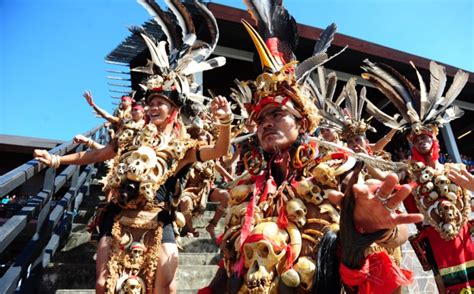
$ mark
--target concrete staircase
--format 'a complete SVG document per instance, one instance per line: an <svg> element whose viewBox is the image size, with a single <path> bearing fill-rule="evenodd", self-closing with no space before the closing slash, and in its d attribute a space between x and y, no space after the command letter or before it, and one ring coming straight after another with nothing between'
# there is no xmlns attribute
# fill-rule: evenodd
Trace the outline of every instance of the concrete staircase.
<svg viewBox="0 0 474 294"><path fill-rule="evenodd" d="M96 180L90 185L90 195L85 198L75 218L71 233L60 249L56 253L42 274L38 293L77 294L90 294L95 293L95 257L96 245L89 242L90 236L86 229L87 223L91 217L95 206L105 198ZM220 259L219 249L205 228L215 211L217 203L209 203L203 216L195 218L193 222L194 226L199 232L199 237L182 237L182 243L184 250L180 251L177 281L178 293L195 293L198 289L208 285L218 268L217 264ZM223 232L224 219L221 219L216 228L217 235Z"/></svg>

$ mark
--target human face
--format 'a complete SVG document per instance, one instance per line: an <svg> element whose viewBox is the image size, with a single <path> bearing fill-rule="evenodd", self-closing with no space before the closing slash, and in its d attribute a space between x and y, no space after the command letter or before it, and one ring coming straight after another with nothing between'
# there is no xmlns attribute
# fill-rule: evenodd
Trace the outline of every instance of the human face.
<svg viewBox="0 0 474 294"><path fill-rule="evenodd" d="M148 114L150 118L150 122L154 124L158 127L166 126L168 120L171 115L176 109L168 100L163 97L155 96L150 100L148 104L149 108L148 110Z"/></svg>
<svg viewBox="0 0 474 294"><path fill-rule="evenodd" d="M140 109L132 108L131 113L133 121L137 122L144 118L144 110Z"/></svg>
<svg viewBox="0 0 474 294"><path fill-rule="evenodd" d="M322 136L324 140L331 142L337 142L338 140L338 133L333 130L329 128L320 128L321 136Z"/></svg>
<svg viewBox="0 0 474 294"><path fill-rule="evenodd" d="M279 150L285 150L295 142L299 134L301 127L295 117L286 110L278 106L268 106L262 110L256 120L257 128L257 136L261 146L266 152L273 153L277 152Z"/></svg>
<svg viewBox="0 0 474 294"><path fill-rule="evenodd" d="M432 137L426 134L422 134L416 137L415 137L413 141L414 147L420 154L428 154L431 150L433 145L433 141Z"/></svg>
<svg viewBox="0 0 474 294"><path fill-rule="evenodd" d="M122 99L122 100L121 104L123 109L125 109L129 108L132 104L132 100L130 99L125 98L127 99Z"/></svg>
<svg viewBox="0 0 474 294"><path fill-rule="evenodd" d="M359 135L360 136L355 136L347 139L347 144L349 148L355 152L360 153L367 153L367 146L368 142L365 136Z"/></svg>

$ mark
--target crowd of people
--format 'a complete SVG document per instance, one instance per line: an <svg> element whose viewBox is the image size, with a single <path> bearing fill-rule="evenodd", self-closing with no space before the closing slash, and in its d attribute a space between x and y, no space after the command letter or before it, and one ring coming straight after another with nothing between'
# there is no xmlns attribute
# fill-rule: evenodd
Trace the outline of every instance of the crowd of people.
<svg viewBox="0 0 474 294"><path fill-rule="evenodd" d="M349 79L340 93L335 93L338 76L333 72L327 73L323 65L331 59L327 52L336 31L335 24L328 26L315 44L313 56L298 63L294 56L296 29L295 22L279 1L246 1L253 18L257 20L258 32L246 21L241 20L257 49L263 72L255 80L238 82L229 99L237 106L232 108L227 98L220 96L209 98L198 93L200 86L193 78L194 73L224 65L226 60L220 56L209 59L217 42L218 30L214 17L201 3L194 3L210 27L211 42L207 44L196 43L194 24L185 7L177 1L168 1L175 18L163 13L155 2L140 1L162 27L168 42L158 42L142 29L134 27L131 32L142 37L149 50L151 59L147 65L131 69L148 75L140 84L143 99L135 102L134 95L126 95L112 116L95 104L91 92L85 91L84 96L91 107L111 124L114 130L112 140L104 146L82 136L76 136L75 141L89 147L88 151L61 156L49 154L46 150L35 150L35 158L53 168L69 164L84 164L111 160L111 167L103 182L108 204L98 213L97 226L99 230L96 265L98 293L175 293L180 236L197 237L192 218L202 213L208 201L218 202L219 206L206 229L220 246L223 258L216 276L202 293L272 293L340 293L342 288L348 293L400 293L402 286L410 284L414 278L409 270L400 268L400 246L409 240L407 224L416 224L419 233L410 240L424 268L434 272L439 292L458 293L474 289L474 252L470 191L474 188L474 179L463 164L441 163L437 136L439 126L462 115L459 109L451 105L467 81L467 73L458 71L450 88L443 97L446 80L445 68L432 61L429 93L420 77L418 89L393 68L365 60L362 77L372 83L392 102L400 113L394 116L383 113L366 96L366 89L358 87L354 78ZM362 118L365 111L393 130L376 142L368 142L366 132L375 130ZM384 149L398 130L407 132L410 156L402 150L391 155ZM225 231L216 237L215 226L225 214ZM314 82L310 74L317 70L319 79Z"/></svg>

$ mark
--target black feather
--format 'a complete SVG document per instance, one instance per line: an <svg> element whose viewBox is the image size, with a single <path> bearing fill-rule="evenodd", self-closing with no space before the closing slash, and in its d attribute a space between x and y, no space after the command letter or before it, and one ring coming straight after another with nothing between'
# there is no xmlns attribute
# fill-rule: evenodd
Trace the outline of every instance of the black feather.
<svg viewBox="0 0 474 294"><path fill-rule="evenodd" d="M323 52L326 52L334 38L334 36L337 30L337 27L335 23L333 23L327 27L321 34L319 38L316 42L313 51L313 55Z"/></svg>

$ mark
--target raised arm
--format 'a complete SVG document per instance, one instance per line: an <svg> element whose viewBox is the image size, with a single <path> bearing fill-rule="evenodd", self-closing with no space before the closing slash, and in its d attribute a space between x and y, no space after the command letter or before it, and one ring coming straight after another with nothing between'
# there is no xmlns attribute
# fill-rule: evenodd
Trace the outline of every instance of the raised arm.
<svg viewBox="0 0 474 294"><path fill-rule="evenodd" d="M105 147L106 146L101 144L97 142L96 142L90 138L84 136L80 134L78 134L73 138L73 142L77 144L83 144L87 147L91 149L100 149Z"/></svg>
<svg viewBox="0 0 474 294"><path fill-rule="evenodd" d="M385 147L391 140L397 131L397 129L391 129L388 133L374 144L371 147L374 153L375 152L382 151Z"/></svg>
<svg viewBox="0 0 474 294"><path fill-rule="evenodd" d="M68 165L72 164L79 165L84 165L92 163L101 162L114 158L115 154L116 154L112 145L108 145L103 148L80 152L66 155L62 156L52 155L46 150L38 149L34 150L33 156L39 161L51 167L57 168L62 164Z"/></svg>
<svg viewBox="0 0 474 294"><path fill-rule="evenodd" d="M106 111L102 109L95 104L93 100L92 93L89 91L85 91L83 95L83 96L87 101L89 105L93 108L95 112L111 123L113 124L117 124L121 121L120 120L119 118L112 115Z"/></svg>

